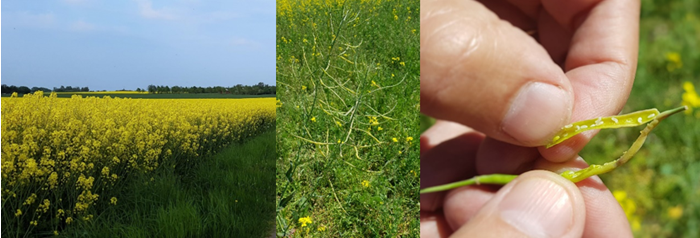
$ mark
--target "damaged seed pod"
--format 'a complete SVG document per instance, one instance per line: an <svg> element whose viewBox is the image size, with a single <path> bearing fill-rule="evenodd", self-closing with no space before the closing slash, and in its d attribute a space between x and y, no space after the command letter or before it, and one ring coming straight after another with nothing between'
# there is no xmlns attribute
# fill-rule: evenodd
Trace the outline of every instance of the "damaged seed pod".
<svg viewBox="0 0 700 238"><path fill-rule="evenodd" d="M596 129L604 129L639 126L654 119L660 112L654 108L621 115L607 117L600 117L577 122L564 126L554 137L550 143L545 146L549 148L566 140L584 131Z"/></svg>
<svg viewBox="0 0 700 238"><path fill-rule="evenodd" d="M564 127L561 132L557 134L553 140L553 145L585 130L594 129L615 128L636 126L651 121L642 131L629 150L624 152L622 156L615 160L601 165L591 165L587 168L575 171L569 170L562 172L561 176L575 183L583 180L591 176L607 173L624 164L632 158L639 150L644 143L648 135L661 121L669 116L688 109L686 105L659 113L658 109L649 109L628 114L610 117L592 119L571 124ZM420 189L420 194L444 191L463 186L485 184L489 184L504 185L517 177L519 175L497 174L479 175L466 180ZM575 133L569 136L568 133ZM567 130L573 128L575 130Z"/></svg>

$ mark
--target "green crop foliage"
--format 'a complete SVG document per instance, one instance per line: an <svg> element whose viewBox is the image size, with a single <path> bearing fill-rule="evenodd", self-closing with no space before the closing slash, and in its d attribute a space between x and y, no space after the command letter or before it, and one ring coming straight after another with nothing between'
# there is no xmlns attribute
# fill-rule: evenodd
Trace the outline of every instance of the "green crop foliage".
<svg viewBox="0 0 700 238"><path fill-rule="evenodd" d="M277 164L277 237L419 237L419 186L420 182L419 129L419 1L341 1L291 0L277 2L277 134L277 149L279 153Z"/></svg>

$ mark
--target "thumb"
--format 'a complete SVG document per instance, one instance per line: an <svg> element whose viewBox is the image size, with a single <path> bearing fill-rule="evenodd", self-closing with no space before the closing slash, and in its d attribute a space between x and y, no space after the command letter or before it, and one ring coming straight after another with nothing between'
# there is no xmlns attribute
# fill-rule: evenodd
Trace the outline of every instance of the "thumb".
<svg viewBox="0 0 700 238"><path fill-rule="evenodd" d="M452 237L581 237L585 223L585 206L583 197L578 189L573 183L554 173L541 171L533 171L523 174L502 188L469 222L454 233Z"/></svg>
<svg viewBox="0 0 700 238"><path fill-rule="evenodd" d="M570 82L562 70L551 58L543 47L523 31L500 19L491 11L476 1L448 0L444 1L421 1L421 33L420 37L421 65L421 112L434 117L466 125L495 139L517 145L530 147L544 145L563 126L569 122L573 105L573 92Z"/></svg>

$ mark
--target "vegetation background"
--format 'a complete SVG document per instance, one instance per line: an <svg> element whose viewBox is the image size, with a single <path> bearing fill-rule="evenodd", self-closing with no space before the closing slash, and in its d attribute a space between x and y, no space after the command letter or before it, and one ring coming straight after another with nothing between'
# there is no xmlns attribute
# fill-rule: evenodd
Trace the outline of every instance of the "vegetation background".
<svg viewBox="0 0 700 238"><path fill-rule="evenodd" d="M694 87L700 85L700 2L693 0L642 0L640 31L639 61L634 86L622 114L649 108L657 108L662 111L688 104L691 109L684 114L673 116L663 121L649 136L645 144L630 162L610 173L600 176L607 186L611 189L626 213L635 237L700 237L700 172L700 100ZM600 164L616 159L629 148L643 127L603 130L588 144L580 154L588 163ZM420 119L423 131L432 123L432 119L424 116Z"/></svg>
<svg viewBox="0 0 700 238"><path fill-rule="evenodd" d="M186 171L163 168L152 176L139 176L112 193L122 195L117 205L102 207L105 209L95 220L70 227L59 234L65 237L188 237L268 237L274 226L274 189L273 178L276 154L274 150L275 136L274 130L269 129L263 133L247 140L243 143L236 143L212 155L192 159L201 160Z"/></svg>
<svg viewBox="0 0 700 238"><path fill-rule="evenodd" d="M419 147L417 139L419 135L419 1L377 0L348 1L338 0L278 0L277 5L277 82L278 86L277 119L277 237L419 237Z"/></svg>

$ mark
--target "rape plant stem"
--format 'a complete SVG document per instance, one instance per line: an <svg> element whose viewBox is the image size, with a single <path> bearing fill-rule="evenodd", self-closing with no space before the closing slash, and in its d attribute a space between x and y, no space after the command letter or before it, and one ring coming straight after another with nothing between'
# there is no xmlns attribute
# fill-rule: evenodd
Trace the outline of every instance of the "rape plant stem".
<svg viewBox="0 0 700 238"><path fill-rule="evenodd" d="M660 121L673 114L686 110L686 107L680 107L678 108L672 109L659 114L640 132L640 136L635 141L628 151L624 152L622 156L616 160L600 165L591 165L587 168L577 171L568 170L561 173L562 176L575 183L583 180L591 176L606 173L611 171L630 160L639 150L644 143L650 131L656 127Z"/></svg>
<svg viewBox="0 0 700 238"><path fill-rule="evenodd" d="M435 192L445 191L464 186L473 185L487 184L500 185L504 185L516 178L519 175L497 174L490 174L488 175L482 175L473 177L469 179L451 183L427 188L421 190L420 192L421 194Z"/></svg>
<svg viewBox="0 0 700 238"><path fill-rule="evenodd" d="M656 127L659 123L661 121L669 116L682 111L687 110L687 105L662 112L652 118L654 119L640 132L640 136L635 141L628 151L624 152L622 156L616 160L600 165L591 165L587 168L576 171L567 170L561 173L560 175L569 180L576 183L592 176L609 172L629 161L639 150L644 143L650 131ZM442 185L425 188L420 190L420 194L444 191L449 190L463 186L485 184L504 185L517 177L517 175L495 174L491 174L487 175L481 175L465 180Z"/></svg>

